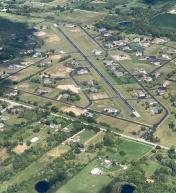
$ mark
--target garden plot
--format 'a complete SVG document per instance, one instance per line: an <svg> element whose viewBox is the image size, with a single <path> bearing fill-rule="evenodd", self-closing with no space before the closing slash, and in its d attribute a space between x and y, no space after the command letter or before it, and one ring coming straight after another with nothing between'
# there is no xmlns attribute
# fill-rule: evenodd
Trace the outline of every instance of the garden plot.
<svg viewBox="0 0 176 193"><path fill-rule="evenodd" d="M68 67L67 67L64 65L60 63L55 65L54 65L43 72L49 75L51 76L49 77L58 77L63 78L67 78L71 77L69 75L72 70L72 68ZM56 57L58 56L56 55L55 55Z"/></svg>
<svg viewBox="0 0 176 193"><path fill-rule="evenodd" d="M94 93L90 94L90 96L91 100L96 100L109 98L108 94L104 92L99 92L101 93Z"/></svg>
<svg viewBox="0 0 176 193"><path fill-rule="evenodd" d="M78 87L72 84L66 84L62 85L58 85L57 88L61 90L71 90L73 92L78 94L79 92L80 94L81 89Z"/></svg>
<svg viewBox="0 0 176 193"><path fill-rule="evenodd" d="M71 107L64 107L60 110L66 113L72 112L77 116L79 116L83 114L84 112L84 110L73 106Z"/></svg>

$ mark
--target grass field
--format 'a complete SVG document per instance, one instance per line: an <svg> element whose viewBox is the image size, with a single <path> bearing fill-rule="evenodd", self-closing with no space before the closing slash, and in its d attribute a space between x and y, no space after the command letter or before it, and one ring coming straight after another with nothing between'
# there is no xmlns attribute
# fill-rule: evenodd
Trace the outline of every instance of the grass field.
<svg viewBox="0 0 176 193"><path fill-rule="evenodd" d="M58 193L97 193L104 187L109 184L112 179L108 174L108 169L104 170L104 169L99 162L96 159L92 161L74 177L59 189L55 192ZM138 159L140 158L150 151L152 147L131 141L123 140L123 142L118 145L117 146L118 152L123 151L127 154L123 157L117 153L113 154L115 153L110 152L105 148L101 154L101 155L108 156L115 160L119 162L123 161L124 159L129 161ZM100 168L105 171L102 175L98 176L92 176L90 173L92 169L96 168L96 167Z"/></svg>
<svg viewBox="0 0 176 193"><path fill-rule="evenodd" d="M153 148L149 145L145 145L141 143L134 142L132 141L125 140L117 146L117 148L119 152L117 154L111 155L113 156L118 160L120 161L125 160L129 162L130 161L141 158L143 156L151 150ZM120 151L123 151L127 154L124 157L120 155L119 154Z"/></svg>
<svg viewBox="0 0 176 193"><path fill-rule="evenodd" d="M75 22L81 24L79 23L86 24L84 23L89 24L90 24L97 21L106 15L105 13L101 13L88 11L82 10L74 10L74 12L72 13L67 14L63 13L60 14L59 19L64 22L64 21L71 22Z"/></svg>
<svg viewBox="0 0 176 193"><path fill-rule="evenodd" d="M161 166L162 165L158 164L158 162L151 160L150 159L147 163L147 165L145 164L146 165L142 165L142 167L145 171L145 176L148 178L150 178L153 174L155 170L160 168Z"/></svg>
<svg viewBox="0 0 176 193"><path fill-rule="evenodd" d="M166 13L159 15L153 18L153 20L151 22L152 25L155 26L162 28L168 28L168 29L170 28L175 30L176 26L176 21L175 23L176 17L176 15L167 13Z"/></svg>
<svg viewBox="0 0 176 193"><path fill-rule="evenodd" d="M109 184L111 180L112 179L105 175L99 176L92 176L90 173L91 170L96 167L96 161L93 161L90 163L80 172L72 179L58 190L56 193L93 193L97 193L104 187Z"/></svg>

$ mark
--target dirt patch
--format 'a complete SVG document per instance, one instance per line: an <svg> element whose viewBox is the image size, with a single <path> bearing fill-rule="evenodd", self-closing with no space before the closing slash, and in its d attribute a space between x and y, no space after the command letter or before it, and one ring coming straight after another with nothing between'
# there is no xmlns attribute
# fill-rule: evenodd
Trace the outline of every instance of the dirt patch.
<svg viewBox="0 0 176 193"><path fill-rule="evenodd" d="M76 107L71 106L73 107L62 108L61 111L65 112L69 113L67 112L72 112L77 116L79 116L83 114L84 112L85 111Z"/></svg>
<svg viewBox="0 0 176 193"><path fill-rule="evenodd" d="M75 28L71 30L70 31L74 33L78 33L81 32L79 28Z"/></svg>
<svg viewBox="0 0 176 193"><path fill-rule="evenodd" d="M18 154L22 153L28 148L27 144L22 144L24 145L18 145L15 149L14 151L17 153L20 153Z"/></svg>
<svg viewBox="0 0 176 193"><path fill-rule="evenodd" d="M76 85L58 85L57 88L63 90L71 90L73 92L78 94L79 92L80 94L80 88L75 86Z"/></svg>
<svg viewBox="0 0 176 193"><path fill-rule="evenodd" d="M53 34L55 35L50 35L47 40L48 43L52 43L55 42L60 41L60 39L57 35Z"/></svg>
<svg viewBox="0 0 176 193"><path fill-rule="evenodd" d="M58 76L64 78L68 76L68 74L74 69L67 67L63 66L59 66L59 68L55 70L55 72L50 75Z"/></svg>
<svg viewBox="0 0 176 193"><path fill-rule="evenodd" d="M2 148L1 150L0 148L0 159L4 157L5 156L7 152L6 153L6 149Z"/></svg>
<svg viewBox="0 0 176 193"><path fill-rule="evenodd" d="M53 54L51 57L52 60L58 60L62 58L63 57L59 54Z"/></svg>
<svg viewBox="0 0 176 193"><path fill-rule="evenodd" d="M31 86L27 83L23 83L19 85L18 84L18 88L20 88L25 89L30 87Z"/></svg>
<svg viewBox="0 0 176 193"><path fill-rule="evenodd" d="M46 35L46 32L38 31L40 32L34 32L33 34L38 37L41 37Z"/></svg>
<svg viewBox="0 0 176 193"><path fill-rule="evenodd" d="M60 66L58 70L60 72L68 72L68 73L72 71L73 71L73 69L65 66Z"/></svg>
<svg viewBox="0 0 176 193"><path fill-rule="evenodd" d="M108 95L105 93L94 93L96 94L91 94L90 98L91 97L94 101L95 100L101 99L108 98Z"/></svg>

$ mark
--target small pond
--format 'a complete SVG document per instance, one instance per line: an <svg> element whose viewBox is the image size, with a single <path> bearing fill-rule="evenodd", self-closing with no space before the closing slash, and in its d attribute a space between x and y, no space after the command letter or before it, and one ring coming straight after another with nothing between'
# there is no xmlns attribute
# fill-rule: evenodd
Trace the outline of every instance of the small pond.
<svg viewBox="0 0 176 193"><path fill-rule="evenodd" d="M129 184L126 184L122 186L121 191L120 193L133 193L135 191L135 187Z"/></svg>
<svg viewBox="0 0 176 193"><path fill-rule="evenodd" d="M129 21L126 21L118 23L121 25L119 26L126 27L127 27L133 23Z"/></svg>
<svg viewBox="0 0 176 193"><path fill-rule="evenodd" d="M45 193L49 190L50 184L49 186L49 182L45 181L40 181L36 183L35 186L35 190L39 193Z"/></svg>

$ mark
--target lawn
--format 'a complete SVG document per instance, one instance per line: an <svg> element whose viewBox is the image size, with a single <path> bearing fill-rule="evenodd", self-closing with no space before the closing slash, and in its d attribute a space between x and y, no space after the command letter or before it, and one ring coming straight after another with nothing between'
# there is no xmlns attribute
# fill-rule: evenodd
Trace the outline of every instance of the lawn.
<svg viewBox="0 0 176 193"><path fill-rule="evenodd" d="M99 163L98 159L96 159L92 161L74 177L59 189L55 192L58 193L97 193L104 187L110 183L111 179L109 176L107 176L108 169L106 169ZM133 141L124 140L121 144L117 146L118 148L118 152L123 150L126 154L124 157L120 156L119 153L114 153L107 151L105 147L103 151L101 154L103 157L108 155L110 157L115 161L121 162L124 159L129 161L138 159L142 157L144 155L151 150L152 146L144 145L140 143L133 142ZM90 173L92 169L96 168L96 167L100 168L100 169L105 172L101 175L99 176L92 176Z"/></svg>
<svg viewBox="0 0 176 193"><path fill-rule="evenodd" d="M162 166L156 161L151 160L147 161L147 164L142 165L142 167L145 171L145 176L149 178L150 177L152 176L156 169L158 169Z"/></svg>
<svg viewBox="0 0 176 193"><path fill-rule="evenodd" d="M128 161L130 161L138 159L142 157L143 156L152 149L152 146L143 144L141 143L135 142L133 141L123 140L123 142L118 145L117 148L119 152L122 151L123 151L127 154L124 156L120 156L119 153L113 155L116 159L120 160L124 159Z"/></svg>
<svg viewBox="0 0 176 193"><path fill-rule="evenodd" d="M105 175L97 176L93 176L90 174L91 170L95 168L97 164L95 160L91 162L81 171L67 183L55 192L58 193L97 193L104 187L110 183L111 179L111 178Z"/></svg>
<svg viewBox="0 0 176 193"><path fill-rule="evenodd" d="M176 17L176 15L167 13L166 13L159 15L153 18L153 20L151 22L152 25L155 26L162 28L167 28L171 29L170 28L175 30L176 26L176 21L175 23Z"/></svg>
<svg viewBox="0 0 176 193"><path fill-rule="evenodd" d="M127 163L128 163L135 160L139 159L145 155L146 154L150 152L152 148L152 146L143 144L141 143L128 140L122 139L123 140L119 143L118 141L116 146L110 149L109 148L105 148L102 153L103 157L105 157L107 156L114 161L120 163L124 161ZM121 154L122 151L125 154Z"/></svg>
<svg viewBox="0 0 176 193"><path fill-rule="evenodd" d="M140 132L140 126L136 125L137 124L130 123L126 121L120 120L116 118L111 117L104 115L100 115L102 116L97 117L97 119L96 119L98 123L106 123L110 125L112 127L120 129L123 133L128 135L132 135L133 132L137 132L136 133Z"/></svg>
<svg viewBox="0 0 176 193"><path fill-rule="evenodd" d="M86 130L80 134L80 142L83 143L84 143L92 137L94 136L95 132L92 130Z"/></svg>

